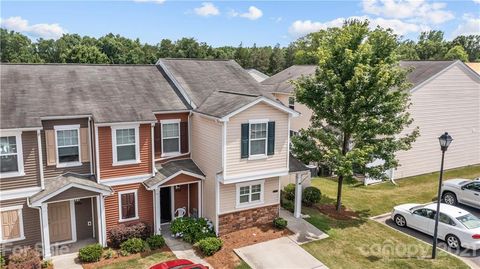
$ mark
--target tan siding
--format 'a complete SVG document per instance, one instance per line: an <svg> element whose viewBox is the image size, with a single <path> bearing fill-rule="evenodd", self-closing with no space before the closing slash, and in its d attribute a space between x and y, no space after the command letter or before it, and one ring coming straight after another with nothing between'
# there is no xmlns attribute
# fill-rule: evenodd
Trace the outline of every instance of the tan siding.
<svg viewBox="0 0 480 269"><path fill-rule="evenodd" d="M227 125L227 145L226 170L227 178L236 174L248 173L254 171L269 170L287 168L288 150L288 114L277 109L269 105L263 103L259 103L231 118ZM270 121L275 121L275 154L266 159L254 160L241 159L241 124L246 123L254 119L267 119Z"/></svg>
<svg viewBox="0 0 480 269"><path fill-rule="evenodd" d="M213 221L215 226L216 217L215 206L215 174L221 170L222 155L221 150L222 142L222 125L214 121L201 116L197 114L193 114L191 118L192 137L191 138L191 150L192 158L199 167L205 174L206 178L203 182L203 215Z"/></svg>
<svg viewBox="0 0 480 269"><path fill-rule="evenodd" d="M50 178L58 176L68 172L72 172L82 174L90 174L90 162L85 162L80 166L71 167L57 168L56 165L47 165L47 152L46 143L45 130L54 130L54 126L63 125L74 125L79 124L81 128L88 128L88 118L83 118L79 119L74 119L54 120L50 120L42 121L43 126L44 130L42 130L42 151L44 166L44 174L45 178Z"/></svg>
<svg viewBox="0 0 480 269"><path fill-rule="evenodd" d="M73 187L47 200L46 202L63 201L63 200L76 199L84 197L90 197L98 195L98 193L86 190Z"/></svg>
<svg viewBox="0 0 480 269"><path fill-rule="evenodd" d="M395 173L395 178L399 178L431 172L439 170L441 155L437 137L447 130L454 139L446 153L445 164L446 169L480 163L480 84L464 72L459 67L455 66L414 92L411 97L412 105L410 112L415 121L412 126L420 126L420 136L414 144L411 150L400 152L396 155L401 165Z"/></svg>
<svg viewBox="0 0 480 269"><path fill-rule="evenodd" d="M22 188L33 187L37 187L41 186L39 170L38 149L37 139L37 135L36 131L30 131L26 132L22 132L22 147L23 153L24 169L25 175L21 177L1 178L0 181L0 191Z"/></svg>
<svg viewBox="0 0 480 269"><path fill-rule="evenodd" d="M312 110L310 109L305 105L298 102L295 102L295 104L294 109L301 114L297 117L291 119L291 130L295 131L299 131L301 129L307 129L310 125L310 121L312 114ZM289 96L293 96L289 94L274 93L275 97L279 99L285 106L288 106L288 100Z"/></svg>
<svg viewBox="0 0 480 269"><path fill-rule="evenodd" d="M264 203L251 206L252 207L246 207L236 208L236 184L220 184L220 214L236 211L240 211L256 207L262 207L266 205L277 204L279 203L279 177L265 179L264 184Z"/></svg>
<svg viewBox="0 0 480 269"><path fill-rule="evenodd" d="M100 178L103 179L123 177L150 174L152 171L152 162L151 133L151 128L150 124L140 124L139 131L140 163L138 164L123 165L113 166L112 136L111 127L99 127L98 131L100 163Z"/></svg>

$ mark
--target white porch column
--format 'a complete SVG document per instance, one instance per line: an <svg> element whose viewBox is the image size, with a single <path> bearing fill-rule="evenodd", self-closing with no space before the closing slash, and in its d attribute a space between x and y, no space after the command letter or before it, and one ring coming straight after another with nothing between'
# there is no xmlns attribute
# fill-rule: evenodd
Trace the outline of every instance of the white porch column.
<svg viewBox="0 0 480 269"><path fill-rule="evenodd" d="M43 255L44 259L48 259L47 260L51 258L50 239L49 234L48 213L48 204L44 203L41 206L42 233L43 243Z"/></svg>
<svg viewBox="0 0 480 269"><path fill-rule="evenodd" d="M202 217L202 208L203 204L202 206L201 202L202 201L201 196L202 192L201 191L202 186L201 181L198 181L197 185L198 193L198 217Z"/></svg>
<svg viewBox="0 0 480 269"><path fill-rule="evenodd" d="M297 173L295 176L295 198L294 213L294 217L296 218L300 218L301 216L301 209L302 193L301 174Z"/></svg>
<svg viewBox="0 0 480 269"><path fill-rule="evenodd" d="M102 195L98 195L97 198L97 205L98 231L98 238L99 242L102 246L106 247L107 236L106 235L106 226L105 213L104 200L104 196Z"/></svg>
<svg viewBox="0 0 480 269"><path fill-rule="evenodd" d="M154 208L155 212L154 213L154 229L155 229L154 233L157 234L161 234L161 230L160 226L161 222L160 195L160 188L158 187L154 189Z"/></svg>

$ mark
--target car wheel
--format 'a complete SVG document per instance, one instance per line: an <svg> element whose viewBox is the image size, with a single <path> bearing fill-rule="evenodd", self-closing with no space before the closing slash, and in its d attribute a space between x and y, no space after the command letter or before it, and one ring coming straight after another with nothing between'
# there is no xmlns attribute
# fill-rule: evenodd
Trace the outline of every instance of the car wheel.
<svg viewBox="0 0 480 269"><path fill-rule="evenodd" d="M442 199L444 202L445 203L449 205L457 205L457 199L455 194L451 192L447 192L443 194Z"/></svg>
<svg viewBox="0 0 480 269"><path fill-rule="evenodd" d="M461 247L461 243L459 239L454 235L450 234L446 236L446 239L445 239L448 246L453 249L457 249Z"/></svg>
<svg viewBox="0 0 480 269"><path fill-rule="evenodd" d="M395 215L394 220L396 225L400 227L406 227L406 219L401 215Z"/></svg>

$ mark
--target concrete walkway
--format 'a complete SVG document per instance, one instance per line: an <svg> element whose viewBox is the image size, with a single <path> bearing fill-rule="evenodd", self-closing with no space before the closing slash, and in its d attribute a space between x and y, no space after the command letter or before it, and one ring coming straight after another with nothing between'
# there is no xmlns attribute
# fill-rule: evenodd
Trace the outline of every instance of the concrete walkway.
<svg viewBox="0 0 480 269"><path fill-rule="evenodd" d="M55 269L80 269L84 268L78 263L78 252L74 253L72 253L55 256L52 257L52 261Z"/></svg>
<svg viewBox="0 0 480 269"><path fill-rule="evenodd" d="M293 232L294 234L288 237L298 244L301 245L309 242L318 240L330 237L329 236L308 222L301 218L295 218L292 213L282 208L281 207L279 216L283 218L288 221L287 228Z"/></svg>
<svg viewBox="0 0 480 269"><path fill-rule="evenodd" d="M252 269L269 269L273 268L282 269L328 269L328 267L314 257L291 239L286 237L282 237L277 239L237 249L234 250L237 255L249 265Z"/></svg>

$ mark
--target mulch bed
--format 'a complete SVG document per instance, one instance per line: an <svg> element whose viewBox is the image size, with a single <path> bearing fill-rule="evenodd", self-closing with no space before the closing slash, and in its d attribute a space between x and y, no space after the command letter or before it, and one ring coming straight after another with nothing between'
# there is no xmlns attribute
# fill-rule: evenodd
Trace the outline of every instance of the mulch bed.
<svg viewBox="0 0 480 269"><path fill-rule="evenodd" d="M81 265L85 269L93 269L100 268L107 265L114 264L120 262L127 261L133 259L144 257L160 252L171 252L171 251L166 245L162 248L157 250L143 252L141 253L133 254L126 256L122 256L118 255L110 259L105 259L102 257L100 261L92 263L85 263Z"/></svg>
<svg viewBox="0 0 480 269"><path fill-rule="evenodd" d="M319 205L314 205L315 208L322 213L328 216L337 220L346 220L359 219L359 214L356 212L347 210L344 206L341 206L341 209L339 213L336 209L336 206L332 204L323 204Z"/></svg>
<svg viewBox="0 0 480 269"><path fill-rule="evenodd" d="M240 264L240 258L235 254L234 249L250 245L275 239L293 234L292 232L287 229L281 230L274 228L273 225L264 225L262 226L254 227L241 230L221 236L220 238L223 242L223 246L220 251L209 257L205 257L205 260L209 263L216 269L227 269L234 268Z"/></svg>

